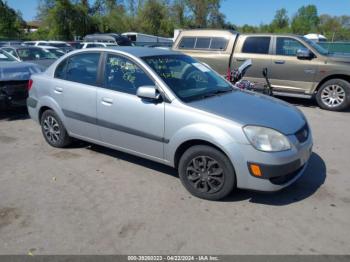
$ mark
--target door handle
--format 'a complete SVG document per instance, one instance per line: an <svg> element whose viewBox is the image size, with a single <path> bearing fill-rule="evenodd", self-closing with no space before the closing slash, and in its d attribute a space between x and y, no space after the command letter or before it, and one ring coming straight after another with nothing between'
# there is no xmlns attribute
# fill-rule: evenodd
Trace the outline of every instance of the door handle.
<svg viewBox="0 0 350 262"><path fill-rule="evenodd" d="M112 105L113 103L113 99L105 97L104 97L101 99L102 103L102 104L107 105Z"/></svg>
<svg viewBox="0 0 350 262"><path fill-rule="evenodd" d="M58 94L61 94L63 92L63 88L61 87L55 87L54 92Z"/></svg>
<svg viewBox="0 0 350 262"><path fill-rule="evenodd" d="M245 58L236 58L236 61L242 62L248 60Z"/></svg>
<svg viewBox="0 0 350 262"><path fill-rule="evenodd" d="M286 62L283 60L277 60L273 62L276 64L283 64Z"/></svg>

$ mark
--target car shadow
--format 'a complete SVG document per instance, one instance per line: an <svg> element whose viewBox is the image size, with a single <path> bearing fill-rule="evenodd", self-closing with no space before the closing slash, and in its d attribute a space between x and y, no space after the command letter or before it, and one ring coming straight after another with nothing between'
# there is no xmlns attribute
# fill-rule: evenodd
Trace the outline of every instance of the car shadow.
<svg viewBox="0 0 350 262"><path fill-rule="evenodd" d="M243 190L238 190L223 200L226 202L237 202L245 200L249 200L249 202L254 203L268 205L279 206L288 205L296 202L301 201L309 197L315 193L321 185L325 183L327 172L326 165L322 158L316 153L312 153L310 158L309 163L302 177L290 186L280 191L276 192L267 193L263 192L258 192Z"/></svg>
<svg viewBox="0 0 350 262"><path fill-rule="evenodd" d="M0 109L0 120L9 121L22 120L29 119L29 117L28 112L26 107L18 107L18 108Z"/></svg>
<svg viewBox="0 0 350 262"><path fill-rule="evenodd" d="M307 198L314 194L325 181L326 177L326 165L322 158L317 153L312 153L308 166L305 171L304 175L300 179L290 186L278 192L267 193L244 190L237 190L221 201L226 202L237 202L249 200L249 202L253 203L277 206L289 205ZM82 142L81 146L98 153L100 153L122 160L151 169L158 172L178 178L178 175L176 169L170 167L156 162L111 149L96 145L85 144Z"/></svg>
<svg viewBox="0 0 350 262"><path fill-rule="evenodd" d="M77 142L81 145L89 150L91 150L97 153L101 153L112 157L117 159L126 161L131 163L151 169L157 172L160 172L174 177L178 177L176 169L173 168L166 165L136 156L132 155L119 151L93 144L84 146L84 142Z"/></svg>

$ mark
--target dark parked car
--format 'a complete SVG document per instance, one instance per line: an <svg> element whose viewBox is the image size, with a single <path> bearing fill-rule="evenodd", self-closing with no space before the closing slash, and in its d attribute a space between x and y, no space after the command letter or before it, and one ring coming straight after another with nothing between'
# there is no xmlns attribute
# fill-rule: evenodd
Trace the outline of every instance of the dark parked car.
<svg viewBox="0 0 350 262"><path fill-rule="evenodd" d="M58 57L52 53L43 49L39 47L31 46L5 46L7 47L3 47L0 49L4 50L12 55L21 61L34 63L39 65L40 66L44 69L45 69L55 61Z"/></svg>
<svg viewBox="0 0 350 262"><path fill-rule="evenodd" d="M42 71L38 65L30 63L22 62L18 61L15 57L5 51L0 50L0 108L8 107L13 106L24 106L26 99L28 95L28 83L31 75Z"/></svg>
<svg viewBox="0 0 350 262"><path fill-rule="evenodd" d="M83 45L82 41L72 41L74 42L69 42L67 43L75 49L81 49Z"/></svg>

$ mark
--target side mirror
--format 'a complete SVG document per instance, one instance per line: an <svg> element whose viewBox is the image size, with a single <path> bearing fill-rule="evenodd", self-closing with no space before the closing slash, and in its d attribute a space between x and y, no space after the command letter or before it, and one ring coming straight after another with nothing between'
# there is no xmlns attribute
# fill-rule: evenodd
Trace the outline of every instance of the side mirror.
<svg viewBox="0 0 350 262"><path fill-rule="evenodd" d="M314 57L312 52L308 49L299 49L298 48L297 53L296 55L298 59L312 59Z"/></svg>
<svg viewBox="0 0 350 262"><path fill-rule="evenodd" d="M142 99L151 100L159 100L161 96L159 92L156 88L155 86L140 86L137 90L137 91L136 95Z"/></svg>

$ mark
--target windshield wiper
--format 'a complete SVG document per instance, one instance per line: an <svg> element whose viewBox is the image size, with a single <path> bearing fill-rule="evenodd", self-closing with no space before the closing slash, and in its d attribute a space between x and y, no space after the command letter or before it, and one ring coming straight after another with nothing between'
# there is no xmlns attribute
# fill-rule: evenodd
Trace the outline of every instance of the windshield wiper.
<svg viewBox="0 0 350 262"><path fill-rule="evenodd" d="M218 89L220 90L216 90L212 92L205 94L202 96L200 97L205 98L215 96L225 93L231 92L234 90L232 89L220 89L222 90Z"/></svg>

